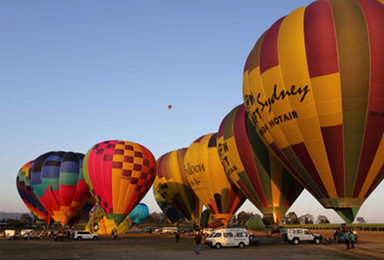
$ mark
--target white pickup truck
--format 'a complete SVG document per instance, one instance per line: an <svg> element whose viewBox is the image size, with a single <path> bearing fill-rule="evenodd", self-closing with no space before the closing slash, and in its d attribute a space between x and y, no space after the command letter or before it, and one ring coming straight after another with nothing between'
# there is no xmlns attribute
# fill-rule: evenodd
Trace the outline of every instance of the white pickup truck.
<svg viewBox="0 0 384 260"><path fill-rule="evenodd" d="M284 230L285 234L287 240L296 245L303 241L309 241L314 243L317 244L321 243L322 239L322 236L318 234L312 234L310 230L301 228L291 228L293 229L288 229Z"/></svg>

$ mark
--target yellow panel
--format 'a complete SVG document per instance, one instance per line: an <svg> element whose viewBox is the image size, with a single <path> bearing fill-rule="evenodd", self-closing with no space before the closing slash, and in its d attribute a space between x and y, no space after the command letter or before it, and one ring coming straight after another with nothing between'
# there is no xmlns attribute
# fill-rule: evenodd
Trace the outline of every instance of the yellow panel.
<svg viewBox="0 0 384 260"><path fill-rule="evenodd" d="M383 166L384 164L384 136L383 134L375 156L373 161L369 170L363 186L359 194L358 198L366 198L368 190L372 184L378 173Z"/></svg>
<svg viewBox="0 0 384 260"><path fill-rule="evenodd" d="M280 207L281 193L280 188L284 185L282 184L283 178L283 169L281 165L276 161L271 153L269 154L270 158L270 160L269 167L270 165L271 185L272 197L273 201L272 202L273 207Z"/></svg>
<svg viewBox="0 0 384 260"><path fill-rule="evenodd" d="M284 133L291 133L287 138L292 145L303 141L302 138L320 176L321 179L331 198L337 196L331 172L325 147L322 139L322 135L316 107L314 93L309 76L307 65L303 25L304 13L305 8L298 8L287 16L282 23L279 34L279 46L278 44L281 74L284 82L279 89L279 91L283 90L290 94L282 101L279 100L277 105L274 105L273 110L282 112L293 110L297 112L298 117L294 120L281 124ZM278 86L280 86L280 80L276 80ZM279 77L277 71L275 77Z"/></svg>

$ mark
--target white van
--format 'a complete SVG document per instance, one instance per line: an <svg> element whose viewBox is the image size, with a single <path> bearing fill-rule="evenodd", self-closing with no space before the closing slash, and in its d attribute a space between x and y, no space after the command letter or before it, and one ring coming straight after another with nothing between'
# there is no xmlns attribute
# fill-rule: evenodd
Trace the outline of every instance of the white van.
<svg viewBox="0 0 384 260"><path fill-rule="evenodd" d="M216 230L208 236L205 240L205 245L207 245L213 248L229 247L234 246L234 247L239 246L237 247L243 248L249 245L249 234L247 230L245 229L219 229L217 230Z"/></svg>
<svg viewBox="0 0 384 260"><path fill-rule="evenodd" d="M174 234L178 232L178 228L176 227L163 227L161 233L170 233Z"/></svg>

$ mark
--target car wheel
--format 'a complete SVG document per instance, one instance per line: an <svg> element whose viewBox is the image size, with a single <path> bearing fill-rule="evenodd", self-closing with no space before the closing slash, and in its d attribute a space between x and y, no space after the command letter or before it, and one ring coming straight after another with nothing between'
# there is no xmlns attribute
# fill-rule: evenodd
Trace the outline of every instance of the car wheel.
<svg viewBox="0 0 384 260"><path fill-rule="evenodd" d="M27 240L30 240L32 238L28 237L27 236Z"/></svg>
<svg viewBox="0 0 384 260"><path fill-rule="evenodd" d="M82 240L82 237L78 237L77 240Z"/></svg>
<svg viewBox="0 0 384 260"><path fill-rule="evenodd" d="M315 244L320 244L320 242L321 242L319 238L315 238L314 240Z"/></svg>
<svg viewBox="0 0 384 260"><path fill-rule="evenodd" d="M95 236L91 239L96 240L99 238Z"/></svg>
<svg viewBox="0 0 384 260"><path fill-rule="evenodd" d="M219 249L223 246L219 243L217 243L215 246L216 249Z"/></svg>
<svg viewBox="0 0 384 260"><path fill-rule="evenodd" d="M298 243L299 245L300 241L298 238L294 238L293 240L293 244L297 245Z"/></svg>
<svg viewBox="0 0 384 260"><path fill-rule="evenodd" d="M238 248L244 248L245 246L246 245L242 242L241 243L240 242L238 246L240 247Z"/></svg>

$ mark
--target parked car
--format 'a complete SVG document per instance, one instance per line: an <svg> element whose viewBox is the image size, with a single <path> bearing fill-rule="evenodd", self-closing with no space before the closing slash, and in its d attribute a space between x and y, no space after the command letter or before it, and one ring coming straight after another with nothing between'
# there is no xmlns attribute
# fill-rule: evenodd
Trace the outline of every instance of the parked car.
<svg viewBox="0 0 384 260"><path fill-rule="evenodd" d="M218 229L211 233L205 240L205 245L207 245L213 248L230 247L232 246L242 248L249 245L249 234L247 230L245 229Z"/></svg>
<svg viewBox="0 0 384 260"><path fill-rule="evenodd" d="M300 243L302 241L308 241L312 242L316 244L320 244L322 240L322 236L318 234L312 234L310 230L301 228L294 228L292 229L287 229L284 231L286 235L286 239L292 243L296 245Z"/></svg>
<svg viewBox="0 0 384 260"><path fill-rule="evenodd" d="M216 230L212 229L214 228L204 228L202 232L204 236L205 235L209 235Z"/></svg>
<svg viewBox="0 0 384 260"><path fill-rule="evenodd" d="M178 228L176 227L163 227L161 232L159 233L169 233L174 234L178 232Z"/></svg>
<svg viewBox="0 0 384 260"><path fill-rule="evenodd" d="M158 227L149 227L149 226L145 228L145 232L151 233L155 231L157 228Z"/></svg>
<svg viewBox="0 0 384 260"><path fill-rule="evenodd" d="M88 231L75 231L73 232L73 236L72 238L76 240L88 239L89 240L97 240L99 236L98 234L95 234Z"/></svg>
<svg viewBox="0 0 384 260"><path fill-rule="evenodd" d="M26 240L35 239L43 239L43 237L40 233L36 232L24 232L22 236L23 239L28 239Z"/></svg>

